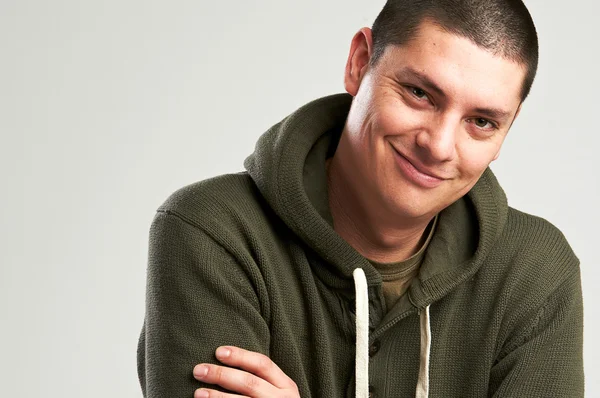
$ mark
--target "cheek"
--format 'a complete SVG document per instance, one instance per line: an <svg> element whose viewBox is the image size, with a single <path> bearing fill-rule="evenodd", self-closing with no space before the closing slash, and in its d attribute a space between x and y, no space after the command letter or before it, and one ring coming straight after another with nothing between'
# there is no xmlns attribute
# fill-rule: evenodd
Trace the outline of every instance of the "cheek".
<svg viewBox="0 0 600 398"><path fill-rule="evenodd" d="M407 131L411 131L417 129L426 122L424 119L426 115L422 112L418 112L409 108L400 98L391 98L380 105L377 121L381 131L381 135L399 135Z"/></svg>
<svg viewBox="0 0 600 398"><path fill-rule="evenodd" d="M485 170L493 160L495 155L499 151L499 146L494 144L486 145L480 142L472 141L470 145L462 146L459 150L459 165L461 176L465 179L473 179L478 178Z"/></svg>

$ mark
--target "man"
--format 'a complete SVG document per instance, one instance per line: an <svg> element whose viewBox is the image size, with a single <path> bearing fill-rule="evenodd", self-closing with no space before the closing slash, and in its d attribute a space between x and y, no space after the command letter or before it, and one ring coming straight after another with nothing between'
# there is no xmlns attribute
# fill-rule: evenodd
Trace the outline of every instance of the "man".
<svg viewBox="0 0 600 398"><path fill-rule="evenodd" d="M138 352L139 377L146 397L293 397L409 397L583 397L582 344L582 304L578 261L561 233L547 221L512 209L488 165L499 156L500 148L531 87L537 68L537 36L529 13L519 0L448 0L426 1L389 0L371 29L363 28L353 38L345 72L345 94L323 98L304 106L265 133L245 165L248 172L203 181L176 192L159 209L151 229L148 273L147 312Z"/></svg>

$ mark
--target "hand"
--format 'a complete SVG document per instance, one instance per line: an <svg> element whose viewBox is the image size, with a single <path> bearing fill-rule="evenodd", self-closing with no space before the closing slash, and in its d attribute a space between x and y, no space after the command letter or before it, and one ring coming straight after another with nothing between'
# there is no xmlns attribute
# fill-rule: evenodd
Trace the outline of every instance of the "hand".
<svg viewBox="0 0 600 398"><path fill-rule="evenodd" d="M193 374L196 379L205 383L218 385L228 390L242 395L225 393L210 389L202 388L195 391L194 398L231 398L236 397L259 398L267 397L276 398L300 398L298 389L294 381L290 378L268 357L262 354L231 346L221 346L216 351L216 358L227 366L208 364L200 364L194 367Z"/></svg>

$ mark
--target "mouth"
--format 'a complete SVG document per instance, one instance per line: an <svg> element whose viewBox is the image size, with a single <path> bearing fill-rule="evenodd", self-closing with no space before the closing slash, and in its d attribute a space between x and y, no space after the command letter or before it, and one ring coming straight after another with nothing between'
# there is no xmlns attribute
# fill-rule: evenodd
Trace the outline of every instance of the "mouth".
<svg viewBox="0 0 600 398"><path fill-rule="evenodd" d="M440 176L406 157L402 153L392 146L397 163L401 171L408 179L420 186L427 188L432 188L436 187L446 180L448 179Z"/></svg>

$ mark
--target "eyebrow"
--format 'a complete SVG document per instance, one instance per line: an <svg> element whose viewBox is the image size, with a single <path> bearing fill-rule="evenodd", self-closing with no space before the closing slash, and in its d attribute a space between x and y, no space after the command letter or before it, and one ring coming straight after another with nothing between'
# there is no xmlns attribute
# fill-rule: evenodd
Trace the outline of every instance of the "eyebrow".
<svg viewBox="0 0 600 398"><path fill-rule="evenodd" d="M493 119L508 119L511 115L511 113L500 109L492 108L475 108L475 112L483 115Z"/></svg>
<svg viewBox="0 0 600 398"><path fill-rule="evenodd" d="M446 93L426 75L410 67L405 67L398 71L399 76L411 76L417 79L421 85L430 91L435 92L439 97L447 98ZM509 119L513 113L497 108L475 108L474 112L478 113L493 119Z"/></svg>
<svg viewBox="0 0 600 398"><path fill-rule="evenodd" d="M434 92L440 96L446 98L447 96L441 88L437 85L427 76L410 67L403 67L399 72L399 76L406 76L410 75L415 78L419 80L420 84L429 90Z"/></svg>

